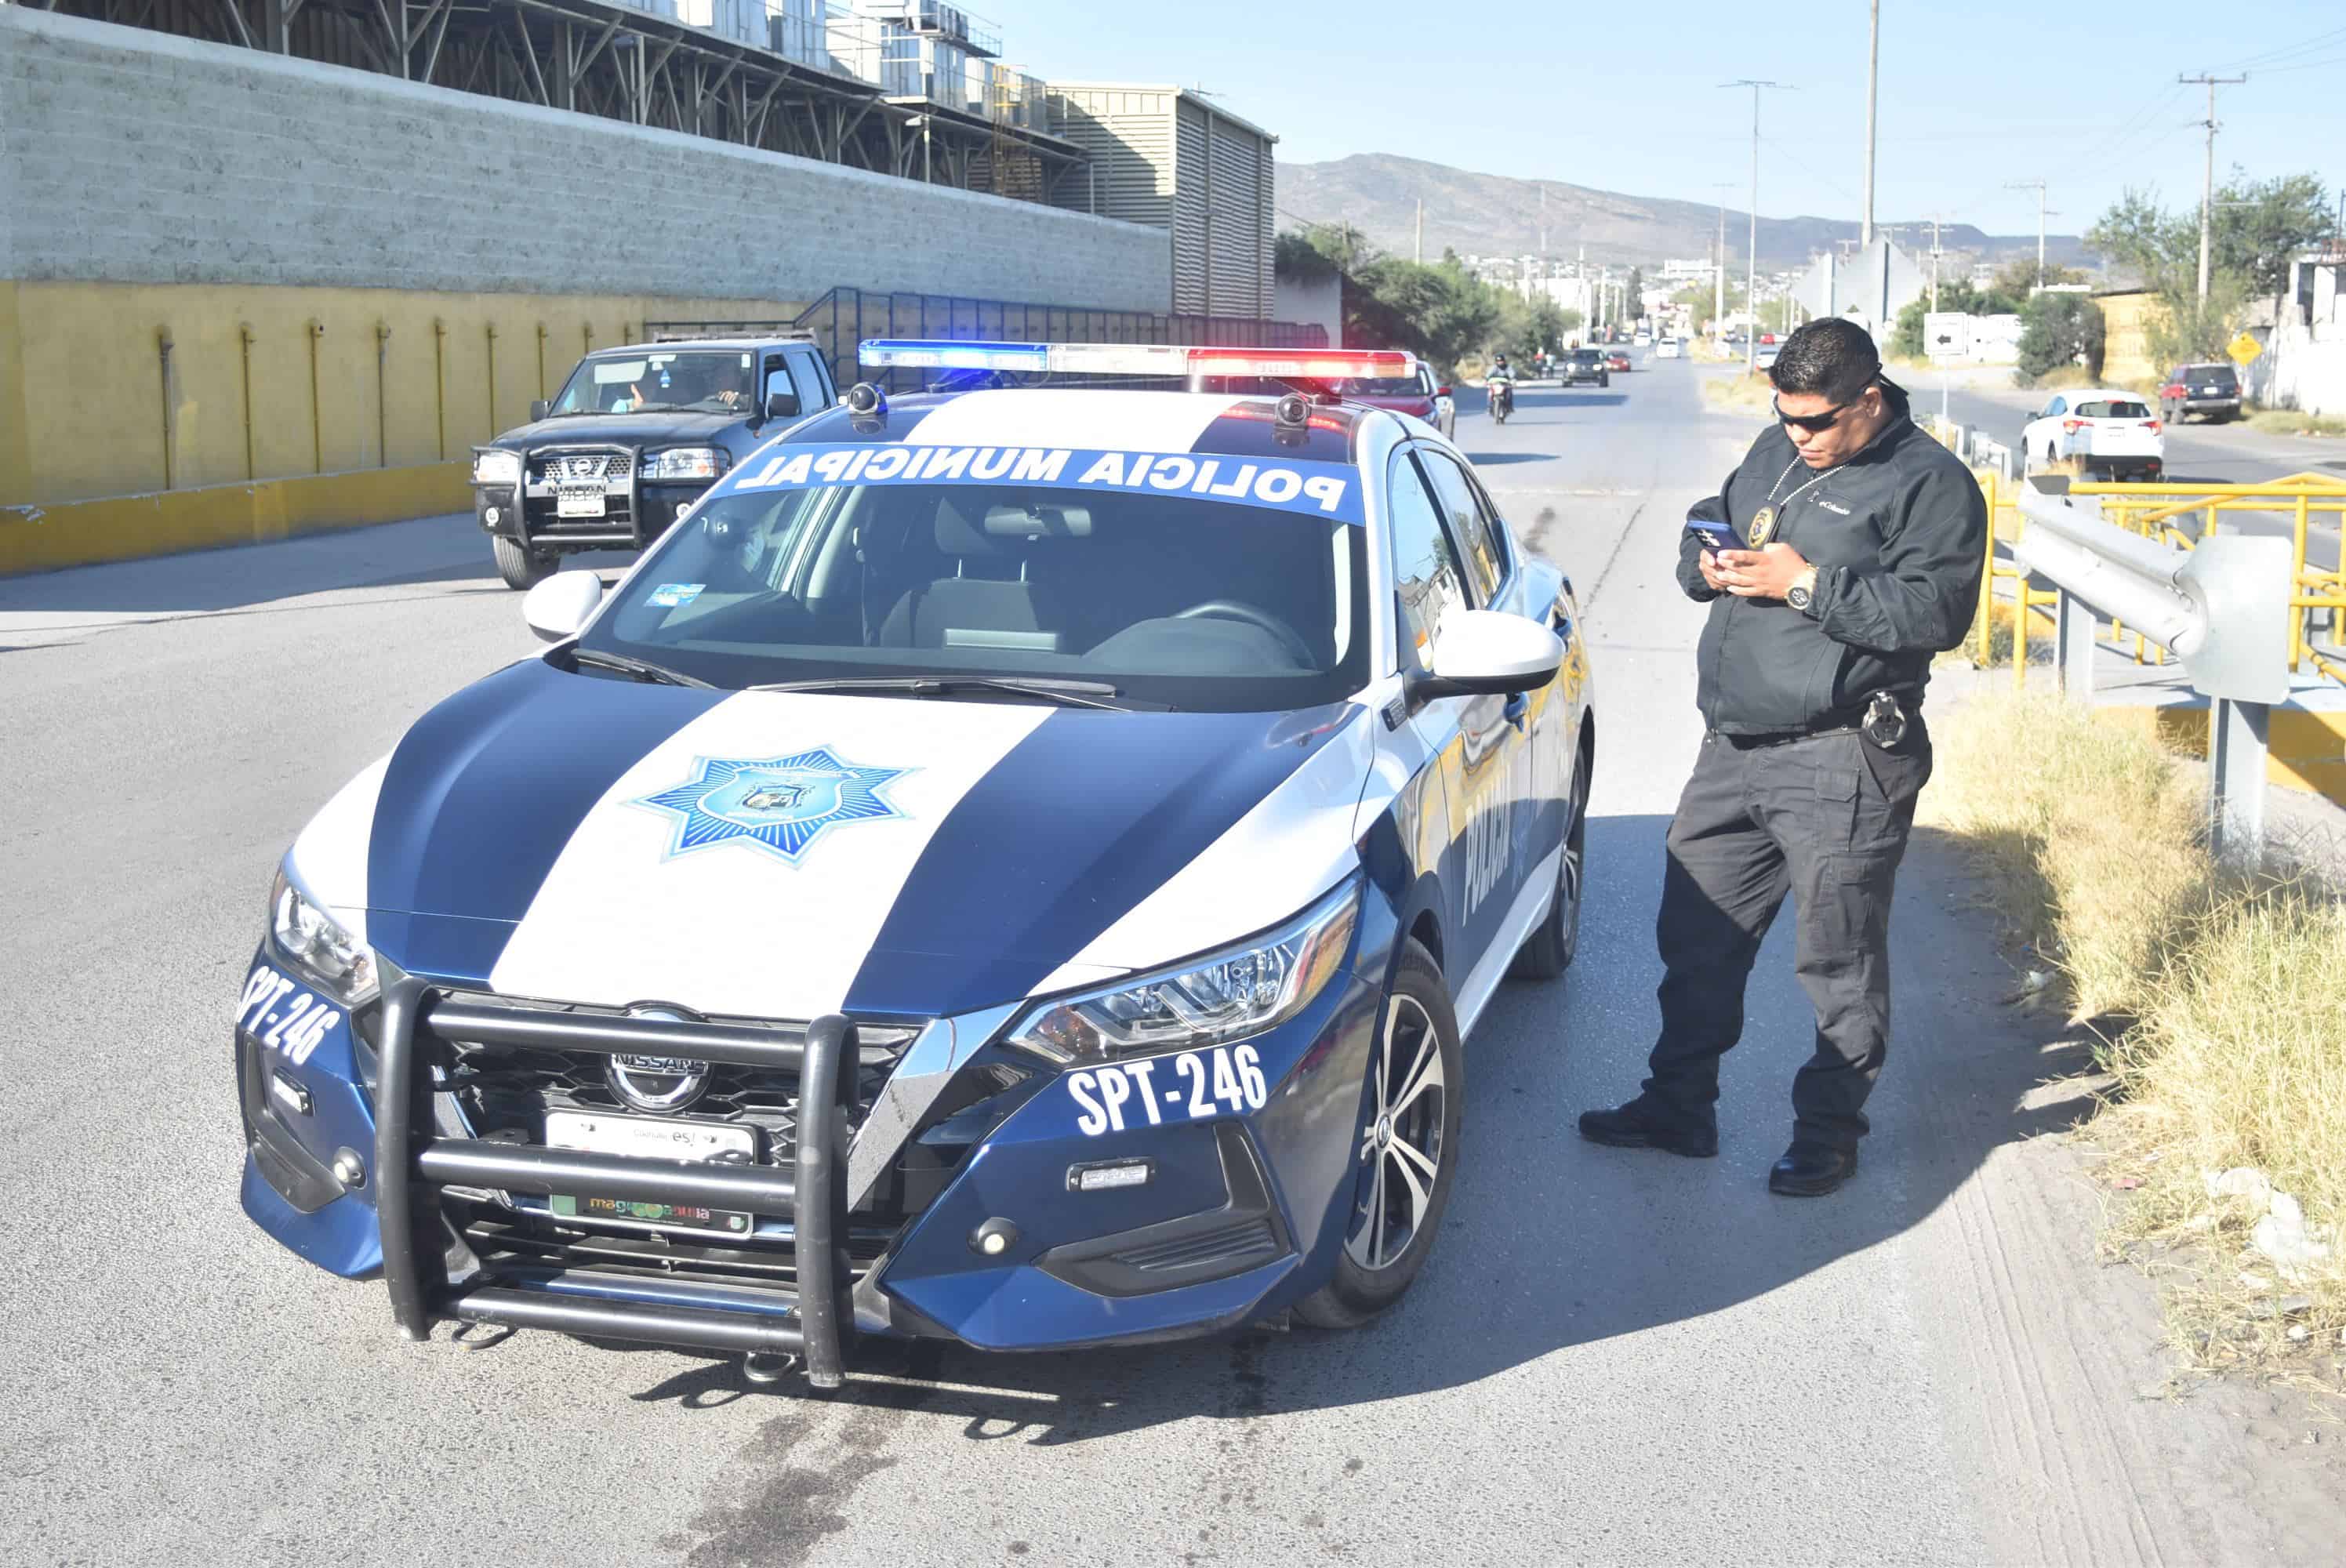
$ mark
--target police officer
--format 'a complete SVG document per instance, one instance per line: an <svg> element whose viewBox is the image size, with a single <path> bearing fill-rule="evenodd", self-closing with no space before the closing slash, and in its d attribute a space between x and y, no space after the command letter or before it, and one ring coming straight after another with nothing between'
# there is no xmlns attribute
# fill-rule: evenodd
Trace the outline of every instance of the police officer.
<svg viewBox="0 0 2346 1568"><path fill-rule="evenodd" d="M1884 1061L1890 1017L1887 934L1893 879L1933 759L1920 708L1933 654L1957 646L1974 615L1987 524L1983 494L1963 463L1911 421L1907 394L1885 378L1871 336L1853 321L1822 319L1792 333L1772 371L1776 416L1714 499L1698 504L1679 545L1678 580L1690 597L1711 606L1698 653L1698 697L1707 732L1668 832L1658 941L1666 972L1658 991L1662 1023L1641 1094L1622 1106L1583 1114L1579 1130L1592 1141L1707 1158L1717 1154L1718 1060L1740 1036L1745 986L1763 936L1790 891L1797 908L1796 971L1816 1011L1815 1052L1793 1080L1793 1140L1770 1175L1771 1190L1799 1196L1831 1193L1855 1170L1865 1101ZM1745 548L1714 548L1695 524L1726 523Z"/></svg>

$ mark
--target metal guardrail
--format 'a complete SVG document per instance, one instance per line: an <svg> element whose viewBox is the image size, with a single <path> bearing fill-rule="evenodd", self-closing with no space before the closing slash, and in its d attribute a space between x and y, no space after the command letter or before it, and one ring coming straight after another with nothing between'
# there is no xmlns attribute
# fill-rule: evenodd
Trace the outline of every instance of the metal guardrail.
<svg viewBox="0 0 2346 1568"><path fill-rule="evenodd" d="M2150 539L2106 520L2062 480L2039 480L2021 486L2014 503L2029 525L2012 542L2024 616L2030 597L2049 598L2055 606L2061 688L2073 702L2091 703L2096 611L2178 657L2194 689L2211 699L2209 829L2211 850L2219 856L2261 854L2270 707L2290 696L2289 638L2284 615L2293 596L2290 541L2270 536L2204 535L2189 549ZM2032 573L2055 585L2050 595L2035 596L2025 581ZM2016 667L2025 669L2025 624L2016 626Z"/></svg>

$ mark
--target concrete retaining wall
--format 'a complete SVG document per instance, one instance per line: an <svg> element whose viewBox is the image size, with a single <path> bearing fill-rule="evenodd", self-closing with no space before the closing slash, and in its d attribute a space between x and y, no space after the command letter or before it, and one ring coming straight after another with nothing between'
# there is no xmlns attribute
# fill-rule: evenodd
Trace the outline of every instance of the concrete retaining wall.
<svg viewBox="0 0 2346 1568"><path fill-rule="evenodd" d="M8 5L0 14L0 276L29 280L301 285L484 291L810 299L836 285L1162 311L1171 303L1170 261L1161 230L305 61Z"/></svg>

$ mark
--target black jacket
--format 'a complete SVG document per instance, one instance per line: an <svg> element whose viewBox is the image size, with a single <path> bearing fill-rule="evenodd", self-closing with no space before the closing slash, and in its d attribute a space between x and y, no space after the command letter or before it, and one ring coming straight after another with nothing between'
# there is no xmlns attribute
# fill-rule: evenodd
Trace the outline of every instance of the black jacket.
<svg viewBox="0 0 2346 1568"><path fill-rule="evenodd" d="M1771 537L1791 546L1818 569L1811 606L1803 614L1780 600L1742 598L1712 591L1700 578L1698 538L1683 534L1677 576L1690 597L1712 604L1698 649L1698 707L1708 728L1731 734L1778 733L1856 723L1872 692L1889 688L1918 708L1933 655L1959 645L1974 619L1984 564L1987 509L1978 484L1959 459L1912 422L1905 392L1885 381L1891 419L1866 448L1821 478L1802 462L1780 423L1770 423L1713 502L1744 538L1774 489L1777 517Z"/></svg>

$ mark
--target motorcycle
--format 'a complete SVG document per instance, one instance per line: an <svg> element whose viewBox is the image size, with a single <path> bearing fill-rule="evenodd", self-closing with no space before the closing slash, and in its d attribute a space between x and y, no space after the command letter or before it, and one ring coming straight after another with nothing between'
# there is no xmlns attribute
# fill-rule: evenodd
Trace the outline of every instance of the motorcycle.
<svg viewBox="0 0 2346 1568"><path fill-rule="evenodd" d="M1494 379L1487 383L1492 414L1496 423L1504 424L1513 410L1514 383L1511 378Z"/></svg>

